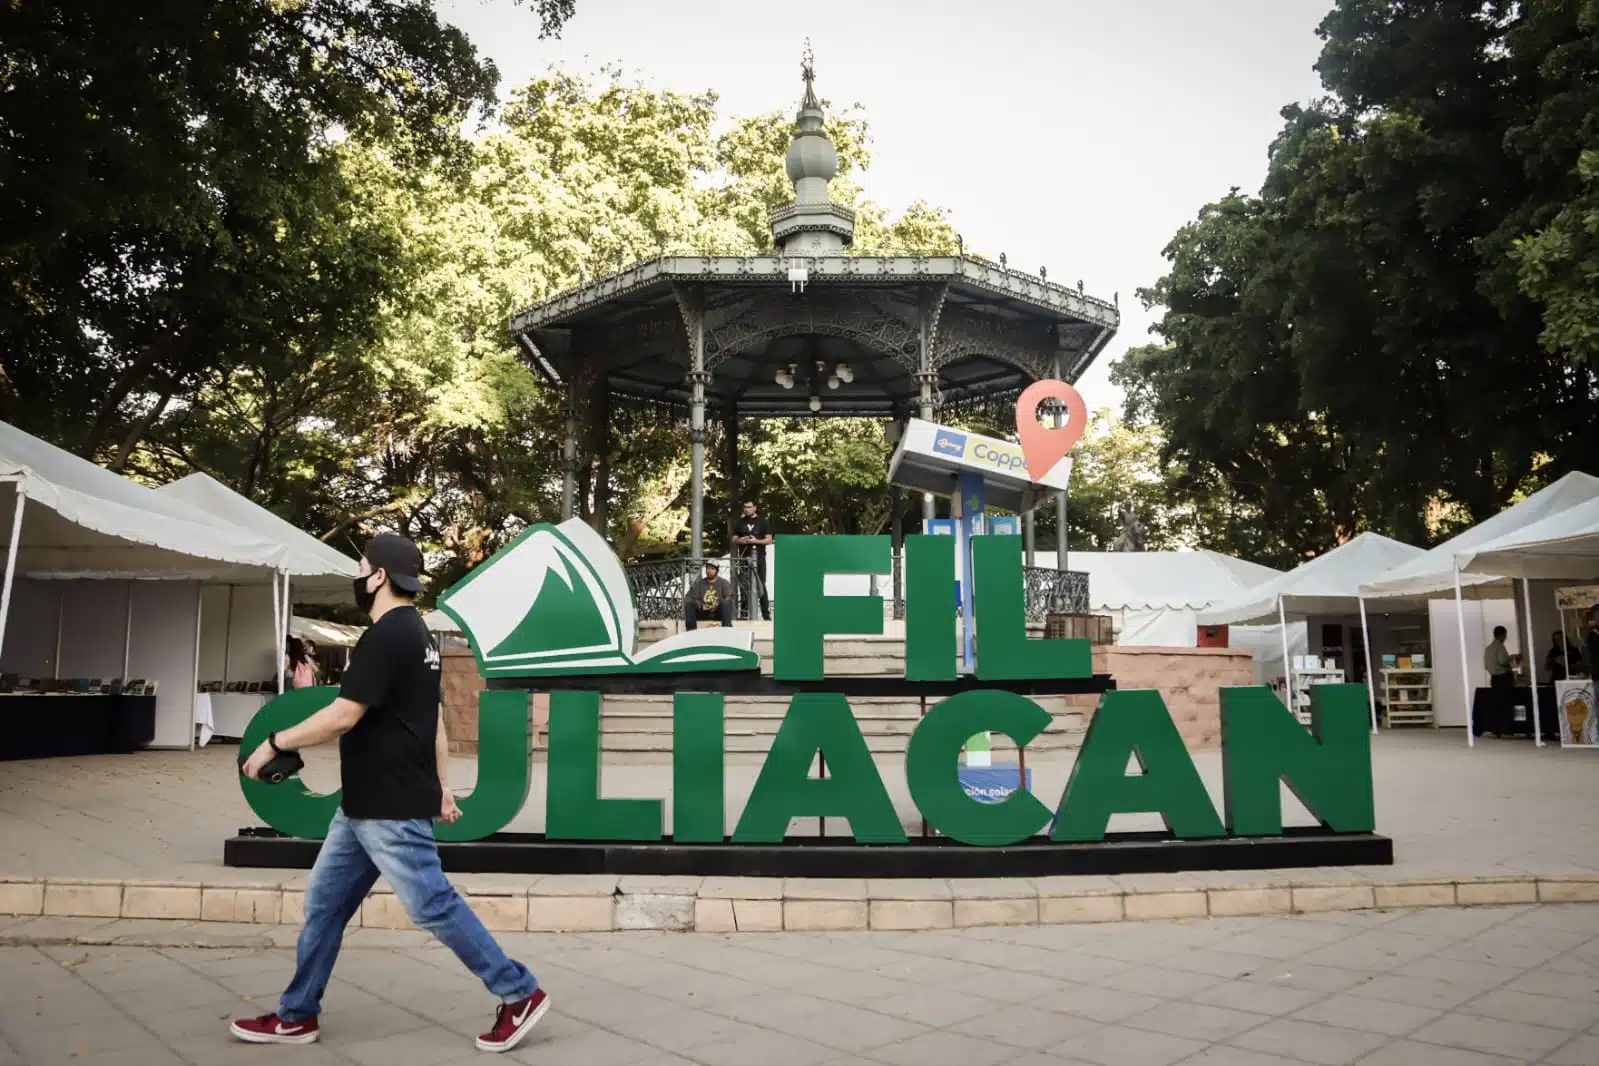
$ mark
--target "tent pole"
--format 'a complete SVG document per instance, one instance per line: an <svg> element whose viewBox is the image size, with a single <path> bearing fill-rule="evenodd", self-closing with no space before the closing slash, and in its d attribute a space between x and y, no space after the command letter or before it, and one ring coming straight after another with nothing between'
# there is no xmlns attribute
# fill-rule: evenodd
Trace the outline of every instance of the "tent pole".
<svg viewBox="0 0 1599 1066"><path fill-rule="evenodd" d="M1463 596L1458 561L1456 561L1453 570L1454 583L1457 612L1457 624L1461 657L1461 668L1463 683L1463 696L1465 700L1467 712L1466 730L1469 747L1474 747L1474 700L1470 680L1464 624Z"/></svg>
<svg viewBox="0 0 1599 1066"><path fill-rule="evenodd" d="M188 750L192 752L197 748L199 694L198 689L198 679L203 627L203 598L204 586L203 582L196 582L196 598L195 631L193 649L193 674L194 682L190 687L190 726L188 740Z"/></svg>
<svg viewBox="0 0 1599 1066"><path fill-rule="evenodd" d="M1363 640L1372 733L1376 735L1378 731L1378 720L1374 689L1374 677L1370 649L1371 642L1367 614L1363 598L1357 597L1362 624Z"/></svg>
<svg viewBox="0 0 1599 1066"><path fill-rule="evenodd" d="M61 676L59 661L62 647L64 622L65 596L66 582L59 583L55 639L52 663L53 677L59 680Z"/></svg>
<svg viewBox="0 0 1599 1066"><path fill-rule="evenodd" d="M22 528L26 497L23 484L18 480L15 484L15 504L10 542L7 551L3 588L0 592L0 649L3 646L13 589L16 563Z"/></svg>
<svg viewBox="0 0 1599 1066"><path fill-rule="evenodd" d="M225 618L224 643L224 657L222 686L222 692L226 693L231 669L231 630L233 619L235 586L230 583L227 587L227 606Z"/></svg>
<svg viewBox="0 0 1599 1066"><path fill-rule="evenodd" d="M129 674L131 655L131 638L135 584L131 579L128 583L128 590L125 619L125 633L121 680L125 683Z"/></svg>
<svg viewBox="0 0 1599 1066"><path fill-rule="evenodd" d="M1295 705L1292 681L1292 670L1290 664L1288 643L1286 629L1286 620L1282 595L1278 595L1278 603L1280 636L1284 660L1285 682L1285 690L1284 694L1285 704L1297 720L1297 709Z"/></svg>
<svg viewBox="0 0 1599 1066"><path fill-rule="evenodd" d="M286 657L286 636L279 624L281 619L280 592L277 573L273 572L271 577L274 638L276 643L277 681L277 691L280 696L284 690L284 661Z"/></svg>
<svg viewBox="0 0 1599 1066"><path fill-rule="evenodd" d="M1535 746L1542 747L1538 683L1534 650L1532 616L1530 596L1530 581L1524 577L1522 581L1526 636L1526 654L1531 686L1531 697Z"/></svg>

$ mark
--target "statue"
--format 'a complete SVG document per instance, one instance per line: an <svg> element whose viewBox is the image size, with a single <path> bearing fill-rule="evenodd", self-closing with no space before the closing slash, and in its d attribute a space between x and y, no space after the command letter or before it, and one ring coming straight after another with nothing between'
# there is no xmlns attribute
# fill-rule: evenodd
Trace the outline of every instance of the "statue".
<svg viewBox="0 0 1599 1066"><path fill-rule="evenodd" d="M1122 526L1120 534L1111 546L1110 550L1116 552L1141 552L1146 550L1146 537L1144 528L1139 520L1133 507L1129 504L1123 504L1118 509L1118 515Z"/></svg>

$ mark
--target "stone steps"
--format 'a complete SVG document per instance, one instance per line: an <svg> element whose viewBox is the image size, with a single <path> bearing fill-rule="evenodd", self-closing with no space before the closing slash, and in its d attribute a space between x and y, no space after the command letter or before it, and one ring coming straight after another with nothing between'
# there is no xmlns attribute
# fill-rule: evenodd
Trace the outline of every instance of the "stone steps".
<svg viewBox="0 0 1599 1066"><path fill-rule="evenodd" d="M656 753L667 757L672 749L673 704L670 696L611 695L602 704L601 743L605 752ZM730 753L763 753L767 751L790 705L787 697L758 696L728 696L724 704L724 750ZM849 701L857 723L870 750L879 754L903 754L921 716L919 702L889 698L862 698ZM1073 749L1080 746L1087 721L1082 706L1072 704L1069 697L1044 697L1037 701L1054 716L1054 723L1028 746L1031 751ZM996 751L1015 751L1008 738L996 736L993 742ZM540 733L539 746L547 745L547 733Z"/></svg>
<svg viewBox="0 0 1599 1066"><path fill-rule="evenodd" d="M616 694L603 699L601 750L628 759L669 759L672 745L672 697ZM828 677L902 677L905 666L904 623L888 621L883 635L824 637L824 674ZM731 756L759 756L767 752L789 705L789 697L728 695L724 704L725 751ZM897 698L851 698L850 704L867 745L874 754L903 754L922 712L918 699ZM1036 701L1056 717L1052 726L1030 743L1029 751L1068 750L1080 747L1093 697L1045 697ZM771 676L773 668L773 634L771 622L748 625L755 633L754 649L760 657L762 673ZM680 622L643 622L639 626L641 647L682 630ZM1015 746L1006 737L993 737L994 752L1014 754ZM536 741L541 749L548 741L543 729Z"/></svg>

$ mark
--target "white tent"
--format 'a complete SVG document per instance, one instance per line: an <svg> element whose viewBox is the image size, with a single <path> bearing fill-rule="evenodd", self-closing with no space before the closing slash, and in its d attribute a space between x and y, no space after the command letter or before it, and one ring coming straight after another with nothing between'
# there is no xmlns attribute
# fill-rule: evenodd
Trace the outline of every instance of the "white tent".
<svg viewBox="0 0 1599 1066"><path fill-rule="evenodd" d="M1282 613L1294 616L1348 613L1355 608L1360 585L1395 567L1426 554L1423 550L1375 533L1366 532L1294 569L1250 588L1246 594L1198 612L1200 624L1267 624L1278 620Z"/></svg>
<svg viewBox="0 0 1599 1066"><path fill-rule="evenodd" d="M1501 598L1514 596L1509 581L1496 575L1456 569L1456 557L1498 540L1510 537L1521 529L1599 497L1599 478L1575 471L1525 499L1404 564L1360 586L1360 595L1367 600L1405 598L1419 601L1440 598L1438 594L1453 594L1457 584L1479 596Z"/></svg>
<svg viewBox="0 0 1599 1066"><path fill-rule="evenodd" d="M1587 580L1599 578L1599 497L1565 509L1501 537L1456 553L1455 560L1462 573L1481 574L1527 579Z"/></svg>
<svg viewBox="0 0 1599 1066"><path fill-rule="evenodd" d="M289 629L290 636L313 641L320 647L330 647L353 648L364 632L364 627L355 626L323 620L306 618L296 615L291 617Z"/></svg>
<svg viewBox="0 0 1599 1066"><path fill-rule="evenodd" d="M294 579L293 592L302 601L349 598L351 580L358 574L358 562L283 519L268 509L252 501L203 473L195 473L155 490L158 495L180 500L234 527L256 530L284 548L284 555L279 568Z"/></svg>
<svg viewBox="0 0 1599 1066"><path fill-rule="evenodd" d="M1424 556L1426 551L1368 531L1288 572L1256 586L1242 596L1198 613L1201 624L1268 624L1275 620L1281 628L1287 692L1293 693L1292 659L1287 646L1288 617L1303 618L1313 615L1347 614L1353 606L1361 613L1370 713L1374 733L1377 721L1374 680L1371 667L1370 636L1363 603L1357 595L1360 584L1409 561Z"/></svg>
<svg viewBox="0 0 1599 1066"><path fill-rule="evenodd" d="M1280 571L1211 551L1110 552L1078 551L1068 553L1067 569L1088 574L1091 612L1112 615L1120 645L1193 646L1196 641L1199 611L1240 596L1247 590L1280 576ZM1036 552L1035 566L1055 568L1055 552Z"/></svg>
<svg viewBox="0 0 1599 1066"><path fill-rule="evenodd" d="M20 572L33 577L132 578L216 577L232 574L257 576L282 569L285 549L267 538L219 521L183 500L165 496L0 422L0 479L17 487L7 517L20 536L12 539L10 549Z"/></svg>
<svg viewBox="0 0 1599 1066"><path fill-rule="evenodd" d="M1363 600L1404 600L1414 602L1436 600L1452 593L1455 599L1461 689L1460 698L1466 709L1466 733L1469 746L1475 742L1471 654L1468 649L1465 599L1515 599L1514 583L1509 577L1490 571L1471 570L1479 549L1522 541L1524 530L1599 498L1599 478L1573 471L1540 491L1361 587ZM1534 738L1541 746L1531 594L1527 579L1522 577L1522 596L1525 615L1526 657L1532 672ZM1436 708L1444 691L1439 683L1444 664L1434 640L1434 703Z"/></svg>
<svg viewBox="0 0 1599 1066"><path fill-rule="evenodd" d="M9 530L0 611L0 646L5 670L20 677L137 679L156 682L156 745L188 747L194 743L194 725L206 721L198 687L206 672L221 676L242 671L253 680L266 680L279 672L290 577L312 580L337 573L345 588L354 565L345 560L343 570L292 545L282 528L253 515L247 529L176 493L147 488L0 422L0 478L15 490L0 497L0 529ZM233 590L260 601L248 610L250 633L234 632ZM227 625L202 628L201 619L221 612L220 596L227 597Z"/></svg>

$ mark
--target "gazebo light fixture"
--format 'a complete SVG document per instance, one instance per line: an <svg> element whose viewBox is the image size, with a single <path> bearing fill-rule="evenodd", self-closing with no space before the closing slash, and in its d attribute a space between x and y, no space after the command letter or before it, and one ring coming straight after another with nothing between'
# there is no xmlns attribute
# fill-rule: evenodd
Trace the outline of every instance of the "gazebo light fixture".
<svg viewBox="0 0 1599 1066"><path fill-rule="evenodd" d="M793 373L793 367L782 365L778 366L775 376L775 382L784 389L787 390L794 388L795 380Z"/></svg>
<svg viewBox="0 0 1599 1066"><path fill-rule="evenodd" d="M827 380L827 385L830 390L835 390L839 388L841 381L840 376L836 373L829 376Z"/></svg>
<svg viewBox="0 0 1599 1066"><path fill-rule="evenodd" d="M816 413L821 410L822 404L820 397L816 395L810 396L808 405L811 412Z"/></svg>
<svg viewBox="0 0 1599 1066"><path fill-rule="evenodd" d="M839 362L835 369L835 373L838 379L845 383L852 383L854 379L854 374L852 369L846 362Z"/></svg>

